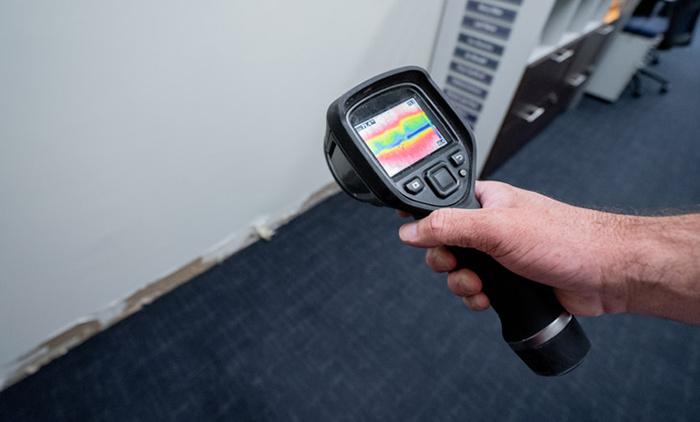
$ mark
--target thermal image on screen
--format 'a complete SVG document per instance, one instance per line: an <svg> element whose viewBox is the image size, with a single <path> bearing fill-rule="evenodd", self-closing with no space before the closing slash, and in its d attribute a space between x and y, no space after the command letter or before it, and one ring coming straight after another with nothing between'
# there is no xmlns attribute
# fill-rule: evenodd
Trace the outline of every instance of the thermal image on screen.
<svg viewBox="0 0 700 422"><path fill-rule="evenodd" d="M358 133L390 177L391 177L435 151L447 143L413 97L387 110L355 127Z"/></svg>

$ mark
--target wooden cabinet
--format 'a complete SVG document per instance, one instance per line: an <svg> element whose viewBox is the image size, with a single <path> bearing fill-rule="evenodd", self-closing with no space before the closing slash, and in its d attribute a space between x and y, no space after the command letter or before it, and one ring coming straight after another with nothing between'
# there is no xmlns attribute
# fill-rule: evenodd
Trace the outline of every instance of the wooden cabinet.
<svg viewBox="0 0 700 422"><path fill-rule="evenodd" d="M488 176L535 135L568 107L592 72L599 53L607 37L614 28L610 25L603 25L598 29L544 57L529 65L525 71L481 173L482 178Z"/></svg>
<svg viewBox="0 0 700 422"><path fill-rule="evenodd" d="M592 73L603 49L603 46L615 28L613 24L600 26L601 27L573 45L572 48L576 53L564 77L560 100L568 105L575 97Z"/></svg>

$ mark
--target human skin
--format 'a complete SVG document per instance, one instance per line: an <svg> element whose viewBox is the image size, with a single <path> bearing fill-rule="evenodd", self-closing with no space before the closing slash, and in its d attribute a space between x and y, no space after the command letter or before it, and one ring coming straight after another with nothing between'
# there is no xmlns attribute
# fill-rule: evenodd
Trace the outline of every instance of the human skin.
<svg viewBox="0 0 700 422"><path fill-rule="evenodd" d="M486 310L490 304L477 274L467 268L457 268L457 259L444 246L455 246L477 249L490 255L509 270L532 280L552 286L563 307L573 315L596 316L606 313L632 313L657 316L700 325L700 214L660 217L646 217L615 214L571 206L536 193L524 190L500 182L478 181L475 193L483 209L471 210L446 208L435 211L424 219L402 225L399 234L403 242L413 246L427 248L426 262L436 272L447 272L448 287L472 310ZM468 267L469 263L459 263Z"/></svg>

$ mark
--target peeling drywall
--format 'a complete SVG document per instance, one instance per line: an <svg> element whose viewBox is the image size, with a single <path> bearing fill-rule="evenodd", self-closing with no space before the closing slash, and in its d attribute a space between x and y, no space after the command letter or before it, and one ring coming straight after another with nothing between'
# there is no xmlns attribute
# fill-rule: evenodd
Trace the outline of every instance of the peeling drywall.
<svg viewBox="0 0 700 422"><path fill-rule="evenodd" d="M297 209L277 221L269 221L269 217L260 217L253 222L249 233L230 235L212 247L201 256L172 273L138 290L125 299L116 301L93 315L82 319L69 328L56 335L2 368L0 372L0 391L37 371L42 367L98 333L140 310L163 295L200 274L239 251L259 240L270 241L275 232L281 227L340 190L336 183L331 183L312 195Z"/></svg>

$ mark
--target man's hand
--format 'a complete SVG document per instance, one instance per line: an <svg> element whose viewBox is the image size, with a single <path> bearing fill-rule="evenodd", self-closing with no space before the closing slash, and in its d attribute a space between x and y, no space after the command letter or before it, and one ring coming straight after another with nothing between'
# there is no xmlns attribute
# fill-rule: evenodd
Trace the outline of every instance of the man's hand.
<svg viewBox="0 0 700 422"><path fill-rule="evenodd" d="M406 244L427 248L426 261L433 270L448 273L448 287L473 310L485 310L490 305L477 274L466 268L457 268L457 260L444 246L455 246L477 249L490 255L509 270L532 280L552 286L560 302L570 313L585 316L596 316L604 313L637 312L700 323L700 284L698 264L700 260L700 216L660 217L639 217L618 215L570 206L538 194L497 182L476 182L476 197L484 208L479 210L439 209L420 221L405 224L400 230L400 237ZM679 293L677 281L659 288L658 284L669 278L663 270L669 264L677 265L678 277L685 279L696 277L691 285L683 284L686 294ZM685 255L668 249L665 234L661 228L670 225L678 230L674 239L686 245ZM648 291L650 286L656 286L655 292ZM689 230L681 230L681 226L689 226ZM470 263L459 263L468 267Z"/></svg>

